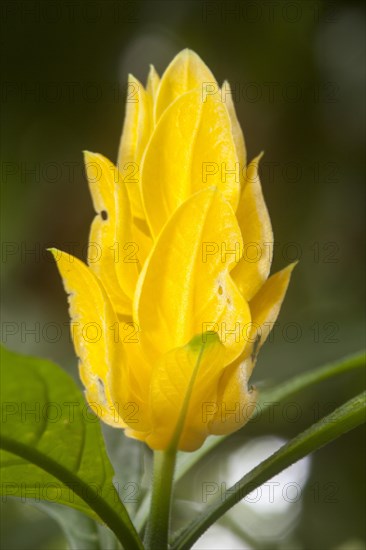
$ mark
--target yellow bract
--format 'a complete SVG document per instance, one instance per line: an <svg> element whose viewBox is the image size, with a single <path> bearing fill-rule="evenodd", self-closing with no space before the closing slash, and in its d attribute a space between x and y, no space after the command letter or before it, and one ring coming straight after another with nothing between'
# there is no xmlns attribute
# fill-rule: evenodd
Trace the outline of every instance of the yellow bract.
<svg viewBox="0 0 366 550"><path fill-rule="evenodd" d="M141 330L141 343L153 361L170 350L186 344L196 335L212 329L212 326L218 325L226 328L227 335L224 342L227 362L236 358L245 347L246 339L234 328L250 323L250 313L248 305L238 290L229 274L231 269L235 266L236 254L231 252L233 242L241 245L241 233L233 210L217 188L209 188L193 195L178 208L163 229L158 238L140 276L135 296L134 315ZM225 254L219 252L211 253L210 244L219 242Z"/></svg>
<svg viewBox="0 0 366 550"><path fill-rule="evenodd" d="M196 89L180 96L165 110L154 131L146 151L142 167L141 181L143 200L148 221L153 236L157 236L161 229L177 208L195 192L208 186L216 186L235 209L238 203L240 190L239 171L239 162L231 130L230 119L225 105L218 95L210 96L203 103L201 90Z"/></svg>
<svg viewBox="0 0 366 550"><path fill-rule="evenodd" d="M171 62L161 79L151 66L146 88L130 75L124 126L118 156L118 168L100 154L85 152L86 169L96 215L91 227L87 266L67 253L52 250L69 297L72 336L88 401L103 421L124 429L127 435L144 441L153 449L176 448L190 452L198 448L209 434L229 434L245 424L254 410L256 392L247 385L258 353L276 319L287 289L293 264L268 279L272 258L273 238L270 220L263 197L258 172L259 156L247 166L244 138L237 118L228 83L221 89L210 71L194 52L185 49Z"/></svg>
<svg viewBox="0 0 366 550"><path fill-rule="evenodd" d="M258 167L259 161L262 155L260 155L249 164L245 171L241 195L237 213L238 222L243 235L243 253L242 258L238 263L233 272L233 278L244 297L249 301L255 295L266 280L269 274L271 265L273 248L273 237L270 219L264 200L258 173Z"/></svg>

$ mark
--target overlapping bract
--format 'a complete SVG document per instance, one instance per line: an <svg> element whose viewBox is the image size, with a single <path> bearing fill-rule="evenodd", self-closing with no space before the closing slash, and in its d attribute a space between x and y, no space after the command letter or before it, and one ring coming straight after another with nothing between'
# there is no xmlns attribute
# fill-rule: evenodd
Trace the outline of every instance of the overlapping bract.
<svg viewBox="0 0 366 550"><path fill-rule="evenodd" d="M154 69L150 70L146 89L132 76L129 81L133 91L128 100L117 166L98 154L85 153L87 173L96 215L91 227L88 266L66 253L53 250L69 298L73 339L87 399L105 422L125 429L128 435L144 441L153 449L166 449L172 444L185 451L196 450L209 434L228 434L240 428L248 420L247 405L255 400L255 393L247 387L258 349L263 343L276 319L289 282L292 265L269 278L273 240L270 220L263 198L258 173L259 156L247 166L244 140L230 95L222 93L211 72L194 52L184 49L171 63L160 80Z"/></svg>

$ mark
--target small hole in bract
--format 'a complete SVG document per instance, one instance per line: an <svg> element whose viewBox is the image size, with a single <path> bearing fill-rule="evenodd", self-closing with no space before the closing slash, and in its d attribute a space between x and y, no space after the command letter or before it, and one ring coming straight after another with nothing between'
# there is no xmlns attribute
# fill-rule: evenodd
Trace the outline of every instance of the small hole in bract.
<svg viewBox="0 0 366 550"><path fill-rule="evenodd" d="M223 294L223 289L221 285L218 287L218 294L221 295Z"/></svg>
<svg viewBox="0 0 366 550"><path fill-rule="evenodd" d="M100 215L101 213L101 216L102 220L106 221L108 219L108 215L107 211L103 210L104 211L101 211Z"/></svg>
<svg viewBox="0 0 366 550"><path fill-rule="evenodd" d="M97 381L99 398L100 398L103 404L107 403L106 402L106 400L105 387L103 381L98 377L97 376Z"/></svg>

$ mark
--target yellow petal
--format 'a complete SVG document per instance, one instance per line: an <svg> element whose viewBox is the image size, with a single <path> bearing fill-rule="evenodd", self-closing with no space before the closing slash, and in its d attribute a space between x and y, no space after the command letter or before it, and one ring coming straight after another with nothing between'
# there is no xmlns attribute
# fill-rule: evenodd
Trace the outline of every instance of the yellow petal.
<svg viewBox="0 0 366 550"><path fill-rule="evenodd" d="M243 238L243 255L242 259L233 271L232 276L246 300L250 300L261 287L266 280L270 271L273 247L273 236L270 219L263 196L258 171L258 166L261 154L248 165L239 204L236 214Z"/></svg>
<svg viewBox="0 0 366 550"><path fill-rule="evenodd" d="M68 295L69 309L71 320L71 332L76 354L79 360L79 370L81 378L86 390L86 397L92 408L105 422L114 426L121 426L125 425L115 410L108 383L108 372L112 369L119 368L121 383L123 385L123 368L125 361L124 351L121 342L114 342L113 333L118 324L118 319L102 286L98 280L83 262L68 254L55 249L49 249L54 257L66 291Z"/></svg>
<svg viewBox="0 0 366 550"><path fill-rule="evenodd" d="M153 65L150 65L150 70L148 76L146 88L147 93L149 94L152 100L153 104L155 103L159 86L160 82L160 79Z"/></svg>
<svg viewBox="0 0 366 550"><path fill-rule="evenodd" d="M295 262L271 276L255 296L249 303L252 316L252 322L253 326L249 344L244 353L248 354L254 347L256 354L264 343L273 327L277 318L289 284L292 272L297 263Z"/></svg>
<svg viewBox="0 0 366 550"><path fill-rule="evenodd" d="M232 371L243 372L242 369L245 369L245 376L248 381L255 366L258 353L260 349L265 342L275 323L277 318L288 287L292 271L297 263L295 262L270 277L249 304L252 319L250 324L246 325L244 330L245 338L247 344L240 356L228 367Z"/></svg>
<svg viewBox="0 0 366 550"><path fill-rule="evenodd" d="M216 401L217 391L217 384L224 365L224 354L223 347L217 335L204 334L198 336L191 340L188 345L171 351L165 355L154 369L151 386L151 410L152 432L145 440L152 449L167 449L170 445L185 451L192 451L200 447L209 433L209 422L202 415L206 402Z"/></svg>
<svg viewBox="0 0 366 550"><path fill-rule="evenodd" d="M151 420L149 412L149 391L152 365L144 357L140 348L138 326L134 323L128 324L120 323L119 328L119 339L123 342L125 353L124 375L122 379L119 367L111 369L108 374L108 383L115 408L118 412L123 421L132 431L137 433L139 439L144 439L144 432L150 432L151 426Z"/></svg>
<svg viewBox="0 0 366 550"><path fill-rule="evenodd" d="M192 196L177 210L162 231L140 275L136 291L134 306L134 317L141 330L141 344L147 356L156 359L170 350L186 344L193 336L209 330L218 332L226 348L227 362L231 361L241 353L245 344L242 327L251 321L248 306L228 274L240 257L241 235L233 210L216 188L208 188Z"/></svg>
<svg viewBox="0 0 366 550"><path fill-rule="evenodd" d="M90 190L97 215L93 221L90 232L88 252L88 263L91 269L100 279L116 311L121 315L131 315L131 303L138 275L138 258L131 255L132 247L136 253L138 246L132 233L130 207L126 187L118 170L111 162L101 155L88 152L85 152L85 159Z"/></svg>
<svg viewBox="0 0 366 550"><path fill-rule="evenodd" d="M209 433L217 435L227 435L236 431L245 425L255 410L257 392L253 389L248 389L248 382L251 370L250 360L249 358L244 362L238 363L236 362L225 369L219 381L219 393L217 401L207 402L204 412L204 416L208 419L212 414L213 418L210 422Z"/></svg>
<svg viewBox="0 0 366 550"><path fill-rule="evenodd" d="M141 201L140 180L140 166L142 156L151 133L152 125L152 98L145 90L141 83L131 75L129 75L125 118L119 149L118 158L118 167L125 181L131 204L133 215L144 220L144 214Z"/></svg>
<svg viewBox="0 0 366 550"><path fill-rule="evenodd" d="M156 237L164 224L176 209L181 204L192 194L209 186L217 186L235 210L238 204L240 189L239 164L231 131L231 124L227 110L219 96L208 96L206 101L202 103L200 90L193 90L179 97L165 112L155 129L145 154L142 169L142 190L147 218L152 235Z"/></svg>
<svg viewBox="0 0 366 550"><path fill-rule="evenodd" d="M151 250L153 243L147 224L142 220L137 219L139 218L134 218L132 224L132 236L133 240L136 244L136 254L132 257L136 257L138 260L138 268L140 272ZM129 251L132 252L132 249Z"/></svg>
<svg viewBox="0 0 366 550"><path fill-rule="evenodd" d="M116 201L116 208L115 247L118 253L115 258L115 267L118 281L123 293L127 295L129 300L129 306L131 306L139 273L142 266L140 253L141 243L139 235L135 232L131 211L129 199L126 188L122 180L117 184L115 193ZM108 270L104 268L105 277L108 277Z"/></svg>
<svg viewBox="0 0 366 550"><path fill-rule="evenodd" d="M222 85L221 92L222 100L226 105L229 115L231 123L232 128L233 138L235 143L237 154L240 166L241 173L245 173L245 169L247 158L245 142L243 132L237 117L235 107L232 96L230 84L226 81Z"/></svg>
<svg viewBox="0 0 366 550"><path fill-rule="evenodd" d="M156 101L154 116L156 123L164 111L175 99L186 92L199 87L202 94L204 84L208 83L218 88L217 83L212 73L199 56L191 50L185 49L178 54L172 61L167 68L162 77Z"/></svg>

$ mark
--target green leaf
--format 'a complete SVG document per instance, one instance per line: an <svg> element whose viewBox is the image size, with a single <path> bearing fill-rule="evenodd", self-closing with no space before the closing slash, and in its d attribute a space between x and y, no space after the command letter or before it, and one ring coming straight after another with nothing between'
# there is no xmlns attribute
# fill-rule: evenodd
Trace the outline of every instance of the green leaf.
<svg viewBox="0 0 366 550"><path fill-rule="evenodd" d="M42 501L38 502L31 500L30 504L43 512L56 521L63 531L68 543L69 550L104 550L121 550L121 546L112 531L104 525L98 523L89 517L75 509L53 502Z"/></svg>
<svg viewBox="0 0 366 550"><path fill-rule="evenodd" d="M81 547L84 550L101 550L99 539L98 524L89 517L75 509L58 504L42 501L37 503L34 500L29 503L34 506L55 520L59 525L63 531L67 540L69 546L69 550L80 550Z"/></svg>
<svg viewBox="0 0 366 550"><path fill-rule="evenodd" d="M19 355L1 348L1 395L2 407L1 430L1 491L3 495L57 502L81 511L91 518L104 522L116 535L123 545L132 549L142 548L140 540L113 484L113 470L106 453L98 419L90 410L75 383L62 369L48 361Z"/></svg>
<svg viewBox="0 0 366 550"><path fill-rule="evenodd" d="M115 428L103 423L101 427L108 455L114 467L114 483L118 490L120 498L129 513L130 517L134 518L136 510L141 502L143 496L150 485L147 482L144 468L145 468L144 460L150 450L144 442L127 437L121 429L117 433Z"/></svg>
<svg viewBox="0 0 366 550"><path fill-rule="evenodd" d="M188 550L203 533L232 507L255 489L294 463L345 433L365 422L366 402L366 392L363 392L343 405L287 443L276 452L243 477L232 487L228 489L208 506L204 512L200 514L175 536L172 546L173 550Z"/></svg>

